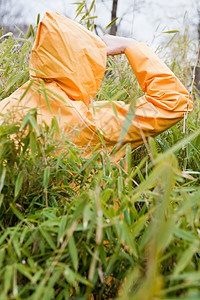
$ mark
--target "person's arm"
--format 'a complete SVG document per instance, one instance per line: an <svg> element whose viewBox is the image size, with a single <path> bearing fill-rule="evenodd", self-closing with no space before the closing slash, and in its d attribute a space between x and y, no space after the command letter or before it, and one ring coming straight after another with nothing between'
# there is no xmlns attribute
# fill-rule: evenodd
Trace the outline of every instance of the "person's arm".
<svg viewBox="0 0 200 300"><path fill-rule="evenodd" d="M106 34L101 38L106 45L107 47L107 55L110 56L121 54L123 54L127 48L137 42L137 41L131 38L127 38Z"/></svg>
<svg viewBox="0 0 200 300"><path fill-rule="evenodd" d="M135 116L136 116L132 123L132 125L126 137L126 141L134 142L134 141L138 143L142 137L138 138L138 130L140 126L145 136L154 136L162 132L170 127L183 118L184 114L187 110L188 92L178 79L168 67L152 52L148 46L143 43L136 42L135 40L117 37L117 38L107 35L103 37L103 41L107 44L108 50L108 55L113 55L121 53L125 53L130 63L142 90L147 94L137 100ZM192 100L190 97L189 113L192 109Z"/></svg>

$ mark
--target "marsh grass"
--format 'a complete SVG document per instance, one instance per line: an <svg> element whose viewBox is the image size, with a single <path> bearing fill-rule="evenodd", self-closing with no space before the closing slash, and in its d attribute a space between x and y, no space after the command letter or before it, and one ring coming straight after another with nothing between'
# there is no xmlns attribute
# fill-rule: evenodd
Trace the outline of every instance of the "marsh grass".
<svg viewBox="0 0 200 300"><path fill-rule="evenodd" d="M71 143L69 137L60 132L56 119L52 119L51 125L37 123L37 110L31 110L23 117L19 110L14 118L9 113L0 127L0 295L0 299L115 299L200 299L200 231L199 224L200 212L199 208L200 198L200 138L199 101L197 97L194 110L188 117L186 132L183 136L181 122L155 139L148 140L148 152L144 145L133 151L127 145L125 160L121 159L118 165L113 163L108 155L94 151L89 159L84 158L80 150ZM1 83L0 93L2 99L8 96L28 79L28 58L32 43L31 38L6 36L0 39ZM141 93L133 73L127 64L125 72L123 58L110 61L108 69L113 75L104 79L97 99L107 99L112 101L116 98L128 102L131 96L136 99ZM187 67L182 75L187 79L191 74ZM174 64L174 73L180 71L178 64ZM173 50L177 42L173 40L169 47ZM34 38L34 29L29 31Z"/></svg>

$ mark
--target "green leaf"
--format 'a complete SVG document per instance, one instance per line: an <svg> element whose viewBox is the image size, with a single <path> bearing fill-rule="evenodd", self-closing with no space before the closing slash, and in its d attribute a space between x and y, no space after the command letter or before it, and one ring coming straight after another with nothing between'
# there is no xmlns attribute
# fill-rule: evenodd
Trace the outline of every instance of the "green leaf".
<svg viewBox="0 0 200 300"><path fill-rule="evenodd" d="M124 245L128 245L132 251L133 255L133 256L138 257L137 249L136 246L135 242L134 237L131 233L129 229L129 228L125 222L117 224L117 228L119 232L119 239L123 241L126 244Z"/></svg>
<svg viewBox="0 0 200 300"><path fill-rule="evenodd" d="M44 82L42 79L41 82L40 80L43 90L42 88L43 92L43 93L45 100L46 103L49 111L52 113L49 101L47 93Z"/></svg>
<svg viewBox="0 0 200 300"><path fill-rule="evenodd" d="M60 135L60 128L58 124L57 119L54 115L52 118L52 126L55 130L58 135Z"/></svg>
<svg viewBox="0 0 200 300"><path fill-rule="evenodd" d="M159 227L159 229L157 232L156 238L156 242L158 250L159 251L164 251L169 244L173 236L172 236L173 234L176 222L176 218L172 217L167 221L166 222L163 220Z"/></svg>
<svg viewBox="0 0 200 300"><path fill-rule="evenodd" d="M39 25L40 19L40 14L38 14L37 17L37 25Z"/></svg>
<svg viewBox="0 0 200 300"><path fill-rule="evenodd" d="M31 78L30 82L26 88L24 92L20 98L19 102L20 101L23 99L30 89L34 82L33 78L32 80Z"/></svg>
<svg viewBox="0 0 200 300"><path fill-rule="evenodd" d="M191 246L183 253L176 266L174 270L173 276L174 276L178 275L181 271L185 269L185 268L191 260L196 251L198 250L199 242L198 240L195 240Z"/></svg>
<svg viewBox="0 0 200 300"><path fill-rule="evenodd" d="M3 293L6 295L9 289L11 288L11 284L13 276L13 267L12 265L8 265L7 267L6 265L6 268L4 276L4 286Z"/></svg>
<svg viewBox="0 0 200 300"><path fill-rule="evenodd" d="M83 215L83 228L86 229L87 229L88 224L88 220L89 220L91 214L90 207L91 206L87 205L84 210Z"/></svg>
<svg viewBox="0 0 200 300"><path fill-rule="evenodd" d="M196 238L195 235L192 234L192 232L184 230L185 229L176 228L174 231L174 235L186 241L193 242L195 239Z"/></svg>
<svg viewBox="0 0 200 300"><path fill-rule="evenodd" d="M89 14L92 10L94 6L95 2L95 0L93 0L90 6L88 13Z"/></svg>
<svg viewBox="0 0 200 300"><path fill-rule="evenodd" d="M118 17L117 17L111 21L105 28L104 31L105 31L109 28L117 21Z"/></svg>
<svg viewBox="0 0 200 300"><path fill-rule="evenodd" d="M43 182L44 189L47 189L49 181L50 175L50 168L51 167L47 166L44 171L44 175Z"/></svg>
<svg viewBox="0 0 200 300"><path fill-rule="evenodd" d="M168 150L162 154L161 154L155 159L154 164L156 164L162 160L166 159L166 157L174 153L182 148L190 142L196 138L200 135L200 129L197 129L197 130L187 137L181 140L174 145Z"/></svg>
<svg viewBox="0 0 200 300"><path fill-rule="evenodd" d="M24 217L18 209L17 209L15 205L14 206L12 202L10 205L10 207L15 215L21 220L24 220Z"/></svg>
<svg viewBox="0 0 200 300"><path fill-rule="evenodd" d="M1 249L0 250L0 269L1 269L4 263L5 253L5 249L3 248Z"/></svg>
<svg viewBox="0 0 200 300"><path fill-rule="evenodd" d="M63 243L64 235L66 234L66 230L68 217L67 215L63 216L62 216L60 224L58 231L57 242L57 246L60 242L61 245Z"/></svg>
<svg viewBox="0 0 200 300"><path fill-rule="evenodd" d="M65 269L64 274L65 277L67 281L71 284L76 284L76 280L77 280L82 283L86 285L91 286L91 283L82 276L77 273L76 273L73 271L67 266Z"/></svg>
<svg viewBox="0 0 200 300"><path fill-rule="evenodd" d="M20 71L14 76L13 77L9 82L9 83L6 87L5 93L6 92L8 92L13 86L14 85L21 80L24 76L24 71Z"/></svg>
<svg viewBox="0 0 200 300"><path fill-rule="evenodd" d="M53 250L56 250L56 246L54 242L53 241L53 240L50 235L45 229L40 226L39 229L42 235L46 241Z"/></svg>
<svg viewBox="0 0 200 300"><path fill-rule="evenodd" d="M3 167L0 179L0 194L3 188L6 174L6 169L7 168Z"/></svg>
<svg viewBox="0 0 200 300"><path fill-rule="evenodd" d="M38 132L37 122L35 117L32 116L34 115L30 115L28 119L34 129L37 134Z"/></svg>
<svg viewBox="0 0 200 300"><path fill-rule="evenodd" d="M4 195L2 193L0 196L0 209L2 204L3 203Z"/></svg>
<svg viewBox="0 0 200 300"><path fill-rule="evenodd" d="M37 141L34 133L32 131L30 134L30 141L31 155L33 159L33 161L35 161L35 157L37 148Z"/></svg>
<svg viewBox="0 0 200 300"><path fill-rule="evenodd" d="M21 252L18 239L18 236L15 234L12 240L12 243L15 251L18 257L21 258Z"/></svg>
<svg viewBox="0 0 200 300"><path fill-rule="evenodd" d="M112 194L113 196L113 189L109 188L108 188L104 191L103 196L101 200L102 203L106 203L109 199L111 196Z"/></svg>
<svg viewBox="0 0 200 300"><path fill-rule="evenodd" d="M3 244L4 241L10 233L8 230L3 233L3 234L0 238L0 245Z"/></svg>
<svg viewBox="0 0 200 300"><path fill-rule="evenodd" d="M119 147L122 143L126 135L127 134L132 123L132 121L135 116L135 105L134 101L131 101L128 111L126 115L126 117L122 125L121 130L118 141L118 145Z"/></svg>
<svg viewBox="0 0 200 300"><path fill-rule="evenodd" d="M69 238L68 245L70 254L72 261L73 266L76 271L78 270L78 254L74 239L73 235Z"/></svg>
<svg viewBox="0 0 200 300"><path fill-rule="evenodd" d="M23 170L21 170L18 175L17 178L15 185L15 189L14 193L15 199L19 194L22 186L24 174Z"/></svg>
<svg viewBox="0 0 200 300"><path fill-rule="evenodd" d="M118 188L118 193L119 199L121 199L123 191L123 185L122 178L120 175L118 178L118 186L117 184Z"/></svg>
<svg viewBox="0 0 200 300"><path fill-rule="evenodd" d="M169 277L173 280L183 280L192 281L190 282L195 281L199 281L200 275L200 271L196 271L198 272L188 272L176 275L172 275Z"/></svg>
<svg viewBox="0 0 200 300"><path fill-rule="evenodd" d="M94 153L92 157L89 159L87 161L84 165L79 171L77 174L78 175L84 170L91 164L95 163L96 162L99 155L99 152L95 152L97 153Z"/></svg>
<svg viewBox="0 0 200 300"><path fill-rule="evenodd" d="M125 208L123 211L125 223L126 222L130 227L131 223L130 217L129 213L128 208Z"/></svg>
<svg viewBox="0 0 200 300"><path fill-rule="evenodd" d="M18 271L19 272L31 281L32 281L31 268L29 268L29 267L19 263L15 265L17 266L16 267Z"/></svg>
<svg viewBox="0 0 200 300"><path fill-rule="evenodd" d="M177 30L171 30L169 31L165 31L161 33L177 33L181 31Z"/></svg>

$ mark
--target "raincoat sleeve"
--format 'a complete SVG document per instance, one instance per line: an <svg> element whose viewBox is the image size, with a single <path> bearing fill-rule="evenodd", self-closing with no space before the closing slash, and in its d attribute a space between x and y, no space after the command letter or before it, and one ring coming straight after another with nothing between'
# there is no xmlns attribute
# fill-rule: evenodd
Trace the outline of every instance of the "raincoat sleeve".
<svg viewBox="0 0 200 300"><path fill-rule="evenodd" d="M129 61L136 76L142 91L147 94L137 100L135 116L136 126L141 128L145 136L154 136L162 132L183 118L184 114L187 110L188 92L185 88L169 68L152 52L148 46L143 43L137 42L129 47L124 51ZM190 97L189 112L192 110L192 100ZM133 127L131 131L135 131Z"/></svg>

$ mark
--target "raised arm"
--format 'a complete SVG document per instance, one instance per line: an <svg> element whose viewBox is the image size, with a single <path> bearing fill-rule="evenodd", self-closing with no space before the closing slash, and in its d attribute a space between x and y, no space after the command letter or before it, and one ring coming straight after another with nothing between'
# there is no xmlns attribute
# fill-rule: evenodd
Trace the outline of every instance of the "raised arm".
<svg viewBox="0 0 200 300"><path fill-rule="evenodd" d="M106 35L103 39L108 48L108 55L113 55L123 53L126 55L136 76L142 90L147 94L137 100L135 116L129 131L124 142L128 142L136 143L136 146L142 142L142 136L138 133L142 130L145 136L154 136L162 132L170 127L183 118L184 114L187 110L188 92L171 70L158 58L156 54L152 52L148 46L143 43L136 42L135 40L118 37L113 37ZM190 98L189 113L192 109L192 99Z"/></svg>

